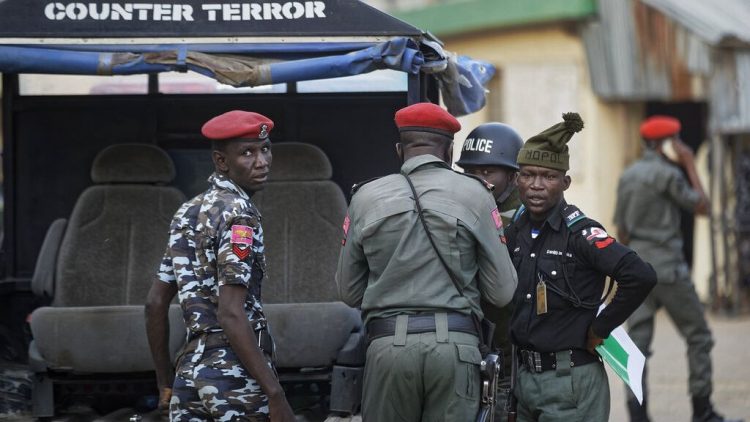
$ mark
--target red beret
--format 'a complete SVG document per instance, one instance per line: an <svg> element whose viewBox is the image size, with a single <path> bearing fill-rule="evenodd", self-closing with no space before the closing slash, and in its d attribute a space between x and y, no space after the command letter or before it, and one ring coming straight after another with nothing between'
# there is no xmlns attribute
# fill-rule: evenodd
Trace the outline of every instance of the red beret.
<svg viewBox="0 0 750 422"><path fill-rule="evenodd" d="M432 103L417 103L397 111L395 115L395 121L400 132L409 131L423 131L437 133L452 138L454 134L461 129L461 125L455 117L442 108Z"/></svg>
<svg viewBox="0 0 750 422"><path fill-rule="evenodd" d="M273 121L267 117L257 113L238 110L233 110L215 117L211 119L202 126L202 134L209 139L216 140L233 139L237 138L265 140L274 126Z"/></svg>
<svg viewBox="0 0 750 422"><path fill-rule="evenodd" d="M645 139L650 140L657 140L669 137L679 133L681 129L680 121L674 118L669 116L656 115L650 117L643 122L640 127L641 136Z"/></svg>

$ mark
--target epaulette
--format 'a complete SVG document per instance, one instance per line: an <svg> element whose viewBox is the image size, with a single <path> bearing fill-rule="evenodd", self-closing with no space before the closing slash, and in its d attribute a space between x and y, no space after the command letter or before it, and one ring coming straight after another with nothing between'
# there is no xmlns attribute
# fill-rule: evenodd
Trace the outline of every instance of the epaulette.
<svg viewBox="0 0 750 422"><path fill-rule="evenodd" d="M521 215L526 211L525 205L521 204L514 215L513 216L511 220L515 223L516 222L520 219Z"/></svg>
<svg viewBox="0 0 750 422"><path fill-rule="evenodd" d="M566 225L572 233L589 225L591 221L579 208L574 205L569 204L562 210L562 214Z"/></svg>
<svg viewBox="0 0 750 422"><path fill-rule="evenodd" d="M489 183L485 180L480 177L474 175L459 171L453 170L455 173L460 174L464 176L469 177L478 181L489 191L493 191L496 187L494 185Z"/></svg>
<svg viewBox="0 0 750 422"><path fill-rule="evenodd" d="M367 184L380 178L382 177L380 176L378 177L374 177L361 182L356 183L352 186L350 194L352 196L363 186Z"/></svg>

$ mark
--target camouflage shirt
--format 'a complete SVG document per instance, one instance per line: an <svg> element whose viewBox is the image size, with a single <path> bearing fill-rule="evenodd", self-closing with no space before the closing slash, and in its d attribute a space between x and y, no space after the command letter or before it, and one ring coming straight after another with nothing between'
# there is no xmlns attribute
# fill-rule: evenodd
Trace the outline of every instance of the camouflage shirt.
<svg viewBox="0 0 750 422"><path fill-rule="evenodd" d="M261 283L265 274L265 257L260 214L246 193L226 176L214 172L208 180L211 185L208 190L183 204L174 216L170 228L170 236L167 248L159 270L158 278L165 283L177 283L179 301L190 340L203 333L223 331L217 319L219 286L237 284L247 287L245 307L248 319L256 322L256 330L265 324L261 302Z"/></svg>

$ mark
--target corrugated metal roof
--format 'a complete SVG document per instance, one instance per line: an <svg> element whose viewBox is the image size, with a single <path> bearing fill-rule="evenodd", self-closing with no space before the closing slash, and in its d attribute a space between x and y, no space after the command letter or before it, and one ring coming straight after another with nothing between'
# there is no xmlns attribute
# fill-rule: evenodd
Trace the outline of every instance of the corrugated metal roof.
<svg viewBox="0 0 750 422"><path fill-rule="evenodd" d="M599 0L599 20L585 25L582 34L586 48L595 92L606 99L619 100L693 100L700 95L693 86L692 75L707 75L711 70L710 47L703 41L656 10L637 1L609 0Z"/></svg>
<svg viewBox="0 0 750 422"><path fill-rule="evenodd" d="M738 44L744 44L750 46L750 0L716 0L712 1L700 0L640 0L646 4L660 11L685 27L711 45L734 46Z"/></svg>
<svg viewBox="0 0 750 422"><path fill-rule="evenodd" d="M709 100L710 107L709 120L710 126L720 133L750 133L750 50L736 51L724 50L716 53L716 73L711 77Z"/></svg>
<svg viewBox="0 0 750 422"><path fill-rule="evenodd" d="M601 97L608 100L627 101L708 101L711 131L725 133L750 132L750 25L742 25L742 21L750 22L750 0L718 0L711 2L696 0L598 0L599 20L583 25L582 35L586 49L593 90Z"/></svg>

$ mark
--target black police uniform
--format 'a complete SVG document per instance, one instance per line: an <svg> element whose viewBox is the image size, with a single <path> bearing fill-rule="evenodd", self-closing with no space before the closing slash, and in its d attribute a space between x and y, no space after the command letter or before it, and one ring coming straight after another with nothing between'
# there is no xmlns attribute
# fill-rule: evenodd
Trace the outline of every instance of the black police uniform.
<svg viewBox="0 0 750 422"><path fill-rule="evenodd" d="M569 375L573 368L596 363L595 380L588 380L589 387L598 394L607 394L597 401L606 401L606 411L601 403L593 403L592 409L599 408L608 414L609 392L606 377L598 357L586 351L587 333L590 326L597 336L605 338L639 306L656 283L656 276L651 266L640 259L637 254L608 235L596 221L589 219L576 207L562 200L539 229L536 238L532 238L532 225L527 212L520 211L506 234L514 265L517 270L519 282L513 301L514 311L511 321L511 338L519 350L519 384L515 391L519 404L519 420L524 420L524 411L555 417L578 414L588 397L575 397L586 393L575 385L566 410L543 408L552 398L538 397L523 388L524 376L530 377L550 371L557 372L557 377ZM618 281L618 289L611 303L596 317L607 275ZM538 315L537 307L537 291L541 280L545 283L547 311Z"/></svg>

